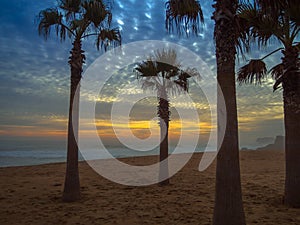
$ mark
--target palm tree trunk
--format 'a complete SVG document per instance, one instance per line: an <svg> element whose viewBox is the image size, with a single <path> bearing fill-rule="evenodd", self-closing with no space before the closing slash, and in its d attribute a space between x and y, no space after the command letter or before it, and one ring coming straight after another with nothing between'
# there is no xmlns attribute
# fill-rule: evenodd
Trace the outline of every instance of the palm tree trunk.
<svg viewBox="0 0 300 225"><path fill-rule="evenodd" d="M169 102L167 98L167 94L164 86L162 88L159 94L159 98L158 115L160 119L160 162L159 167L160 165L159 172L159 185L163 186L169 184L169 180L168 161L168 138L169 118L169 113L170 115L169 108Z"/></svg>
<svg viewBox="0 0 300 225"><path fill-rule="evenodd" d="M69 111L68 132L67 155L67 163L65 181L63 195L63 201L68 202L72 202L80 199L80 187L78 165L78 147L77 143L78 137L79 110L80 83L82 71L82 66L84 62L85 57L81 48L81 40L75 40L73 44L73 48L71 54L69 62L71 69L70 99Z"/></svg>
<svg viewBox="0 0 300 225"><path fill-rule="evenodd" d="M213 225L245 225L245 219L242 198L239 158L238 129L236 97L235 76L235 57L236 53L235 44L235 28L233 16L236 12L237 4L237 0L217 0L214 6L216 10L214 14L215 24L215 32L217 68L217 78L221 91L218 91L218 96L223 94L225 101L225 106L218 100L218 128L222 127L225 122L226 124L225 133L223 141L221 139L222 134L219 132L223 129L219 129L218 140L218 145L220 148L217 158L216 179L215 205L214 210ZM223 119L223 115L226 115L226 119Z"/></svg>
<svg viewBox="0 0 300 225"><path fill-rule="evenodd" d="M285 204L292 207L300 208L300 75L297 66L298 55L298 51L296 47L291 47L283 51L284 56L283 61L284 69L285 73L283 77L283 89L284 111L285 133L285 146L286 168L285 191Z"/></svg>

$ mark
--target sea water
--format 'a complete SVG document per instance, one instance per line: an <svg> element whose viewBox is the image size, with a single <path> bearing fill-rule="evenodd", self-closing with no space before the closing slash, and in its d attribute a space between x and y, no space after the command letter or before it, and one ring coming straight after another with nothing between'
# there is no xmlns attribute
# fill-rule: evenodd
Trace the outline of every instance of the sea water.
<svg viewBox="0 0 300 225"><path fill-rule="evenodd" d="M9 138L7 139L0 139L0 167L18 166L31 165L35 165L56 162L63 162L66 160L65 147L65 140L49 140L43 139L41 140L37 139Z"/></svg>
<svg viewBox="0 0 300 225"><path fill-rule="evenodd" d="M26 139L2 139L0 142L0 167L22 166L33 165L62 162L66 161L67 149L65 140L58 140L40 139L36 140ZM147 151L139 151L130 149L123 146L106 146L106 149L89 149L86 156L90 159L103 159L111 157L118 158L123 158L136 156L140 156L159 155L159 148L157 147L151 150ZM198 152L204 149L200 147L195 150L194 149L182 148L179 153L191 152L196 151ZM169 154L175 149L175 146L169 146ZM83 156L79 153L79 160L82 161L84 160ZM109 155L105 154L105 150L111 154Z"/></svg>

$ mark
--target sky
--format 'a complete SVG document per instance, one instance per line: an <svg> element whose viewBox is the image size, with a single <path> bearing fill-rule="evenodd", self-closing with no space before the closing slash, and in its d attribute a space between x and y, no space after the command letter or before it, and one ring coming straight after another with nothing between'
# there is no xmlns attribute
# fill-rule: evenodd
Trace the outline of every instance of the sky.
<svg viewBox="0 0 300 225"><path fill-rule="evenodd" d="M69 81L70 75L68 63L69 52L71 48L71 41L60 42L53 34L47 41L38 36L36 18L40 10L54 6L58 3L53 0L1 0L0 13L0 140L12 140L11 145L17 140L34 140L41 139L62 140L66 139L67 118L69 99ZM165 0L115 0L113 8L113 25L121 29L124 44L145 40L158 40L167 41L184 46L201 57L215 74L216 72L213 35L214 22L210 19L212 14L212 1L200 1L205 18L205 24L199 36L187 38L176 34L167 34L164 24L165 14ZM284 134L283 123L282 95L281 91L272 92L272 80L268 80L260 86L250 85L237 86L240 146L257 146L257 138L268 137L273 137ZM100 100L97 105L99 111L97 121L100 136L108 143L117 143L112 133L112 126L110 120L110 109L113 102L119 100L113 97L123 84L133 82L133 74L119 72L114 79L119 82L111 82L113 88L109 91L103 92ZM151 120L156 116L156 99L144 99L133 107L130 125L131 131L138 137L142 139L150 135L150 126L158 133L158 126L155 120ZM196 102L200 116L202 115L200 126L204 132L200 135L206 136L209 132L209 119L205 116L208 112L201 96L201 91L192 86L190 92ZM87 58L84 71L104 52L96 50L94 39L88 39L83 41L83 47ZM182 103L171 109L173 117L170 126L170 141L178 139L178 129L180 129L180 122L174 108L178 107L189 108ZM278 47L275 41L264 49L258 50L254 47L250 54L246 54L246 59L259 58ZM269 69L280 61L280 52L271 57L266 61ZM188 120L184 121L186 132L200 125ZM241 57L237 62L237 68L246 63ZM127 126L121 119L116 126L120 128ZM115 94L110 92L116 90Z"/></svg>

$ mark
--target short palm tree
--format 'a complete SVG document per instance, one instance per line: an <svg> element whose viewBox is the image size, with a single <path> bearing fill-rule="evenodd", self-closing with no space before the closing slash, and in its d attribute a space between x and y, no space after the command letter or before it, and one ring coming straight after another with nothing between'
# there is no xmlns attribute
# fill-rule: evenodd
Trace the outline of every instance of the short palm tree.
<svg viewBox="0 0 300 225"><path fill-rule="evenodd" d="M271 7L267 7L265 1L259 1L252 4L245 4L240 7L239 17L248 22L248 29L247 33L250 41L257 41L259 46L268 44L273 39L277 39L282 45L282 47L272 52L263 58L251 60L239 70L238 79L239 83L260 83L268 75L266 65L263 60L277 51L282 50L282 62L271 69L269 74L275 79L273 90L275 91L282 86L283 92L285 135L286 169L285 192L285 204L294 207L300 207L300 137L300 59L299 61L300 44L296 41L299 37L300 27L300 6L298 1L292 0L288 1L280 0Z"/></svg>
<svg viewBox="0 0 300 225"><path fill-rule="evenodd" d="M118 29L111 29L112 15L109 6L105 5L102 0L59 0L59 6L55 8L50 8L40 11L39 16L38 32L47 40L50 35L51 28L54 28L56 34L63 42L68 36L73 42L73 47L70 53L69 63L71 71L70 98L69 112L68 131L67 160L67 164L65 182L63 196L63 200L68 202L78 200L80 197L80 188L78 166L78 146L76 140L78 136L79 107L79 84L82 77L83 68L82 67L85 60L84 52L82 49L82 40L90 36L95 36L97 48L104 48L105 51L110 44L117 45L121 44L121 36Z"/></svg>
<svg viewBox="0 0 300 225"><path fill-rule="evenodd" d="M218 126L222 127L224 122L226 123L226 127L223 142L218 144L220 148L217 158L216 183L216 191L213 223L216 225L221 224L236 224L241 225L245 224L245 219L242 201L239 158L238 130L236 98L235 75L235 69L236 47L240 46L237 33L238 29L235 16L238 4L238 0L215 0L216 4L213 5L215 11L212 18L215 20L215 27L214 34L216 45L217 71L217 79L221 89L219 94L223 94L225 100L226 108L225 110L222 104L218 103ZM172 31L175 24L179 35L183 31L187 33L192 32L197 34L198 27L204 20L201 8L199 2L195 0L171 0L166 3L167 8L166 13L166 27L168 31ZM226 114L226 121L220 116ZM220 132L217 136L223 136Z"/></svg>
<svg viewBox="0 0 300 225"><path fill-rule="evenodd" d="M199 76L198 72L194 69L189 68L185 70L180 69L181 65L177 62L177 55L175 50L170 49L161 51L157 50L155 54L147 60L137 65L136 69L138 78L140 81L144 90L150 89L157 91L158 105L158 110L157 114L159 118L160 131L161 135L160 144L160 156L159 185L165 185L169 184L168 159L168 134L170 115L169 106L170 108L169 98L170 94L179 94L183 92L187 92L189 89L189 83L188 79L195 76Z"/></svg>

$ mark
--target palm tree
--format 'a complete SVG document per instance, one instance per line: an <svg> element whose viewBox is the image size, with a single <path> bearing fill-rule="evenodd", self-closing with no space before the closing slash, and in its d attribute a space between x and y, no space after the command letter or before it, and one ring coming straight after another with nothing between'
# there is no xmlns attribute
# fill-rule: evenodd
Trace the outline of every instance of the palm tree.
<svg viewBox="0 0 300 225"><path fill-rule="evenodd" d="M185 70L180 69L181 65L178 63L176 51L171 49L167 50L163 50L161 51L157 50L154 55L147 60L137 65L135 69L137 72L137 76L142 84L142 88L145 90L149 89L157 91L158 105L158 110L157 114L159 118L160 132L160 159L159 180L159 184L163 186L169 184L168 159L168 134L170 115L169 106L170 108L169 98L170 94L177 94L188 91L189 87L189 83L188 79L194 76L199 76L198 72L194 69L189 68Z"/></svg>
<svg viewBox="0 0 300 225"><path fill-rule="evenodd" d="M265 6L262 0L253 4L249 3L241 6L239 13L239 17L247 21L248 25L248 39L258 42L259 46L268 44L272 39L276 39L284 46L259 59L251 60L239 70L238 79L239 83L260 83L267 75L267 70L266 65L263 60L281 49L283 55L282 62L271 69L270 73L275 80L273 91L277 90L281 86L283 90L284 120L285 128L285 146L286 168L285 193L285 204L294 207L300 207L300 150L300 93L300 62L299 58L300 44L295 41L299 38L300 26L300 6L298 1L292 0L288 1L280 0L270 9Z"/></svg>
<svg viewBox="0 0 300 225"><path fill-rule="evenodd" d="M222 115L226 112L226 127L223 142L219 143L220 147L217 158L216 179L216 191L213 224L217 225L222 224L233 224L240 225L245 224L245 219L242 200L239 158L238 127L236 97L235 74L235 70L236 48L238 43L237 34L238 28L236 25L235 17L238 5L238 0L215 0L216 2L213 6L215 10L213 17L215 24L214 36L216 44L217 74L217 79L220 86L220 93L217 95L223 94L225 102L225 110L219 102L217 107L218 117L218 123L220 127L222 122Z"/></svg>
<svg viewBox="0 0 300 225"><path fill-rule="evenodd" d="M109 7L104 4L102 0L59 0L59 6L55 8L50 8L40 11L38 18L39 19L38 30L39 35L43 35L46 40L50 35L51 28L54 28L57 36L63 41L68 37L73 41L73 47L71 51L68 63L69 63L71 72L69 116L68 127L67 161L66 174L63 195L63 201L71 202L80 199L80 188L78 166L78 146L76 141L78 136L79 106L79 84L82 77L82 67L85 60L84 52L82 49L82 40L90 36L96 36L96 44L98 49L101 48L107 49L111 43L115 46L121 44L121 36L119 30L115 28L113 29L110 28L112 19L112 15Z"/></svg>
<svg viewBox="0 0 300 225"><path fill-rule="evenodd" d="M218 126L222 127L224 122L226 126L223 142L218 144L220 148L217 158L216 181L216 190L214 214L213 222L215 225L222 224L231 224L240 225L245 224L245 220L242 201L239 158L238 130L236 98L235 77L235 68L236 46L239 46L235 16L238 4L238 0L214 0L217 2L212 6L216 9L212 17L215 21L215 28L214 35L216 43L217 73L217 79L221 89L219 94L223 94L225 100L226 108L218 101ZM199 21L203 22L203 16L199 2L194 0L185 1L181 0L171 0L166 3L167 8L166 15L166 23L168 31L171 31L174 23L179 33L183 31L188 33L191 29L195 34L198 29ZM221 116L225 114L227 116L225 121ZM217 134L221 137L223 134Z"/></svg>

